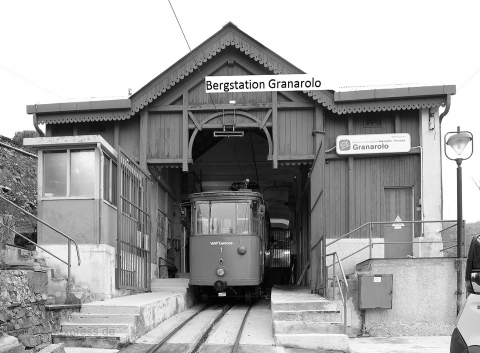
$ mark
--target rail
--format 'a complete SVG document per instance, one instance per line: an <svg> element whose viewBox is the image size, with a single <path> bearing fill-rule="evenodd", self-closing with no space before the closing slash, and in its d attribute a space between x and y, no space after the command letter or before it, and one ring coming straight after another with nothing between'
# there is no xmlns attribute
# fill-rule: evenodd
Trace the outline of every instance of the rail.
<svg viewBox="0 0 480 353"><path fill-rule="evenodd" d="M332 256L333 258L332 262L333 266L332 272L332 276L330 279L327 274L327 280L333 280L332 300L335 301L336 299L336 286L337 284L340 291L340 293L343 306L343 314L344 334L347 334L347 304L348 284L346 276L340 259L337 252L333 252L325 255L325 258ZM336 273L336 263L338 263L341 273L342 278L340 280Z"/></svg>
<svg viewBox="0 0 480 353"><path fill-rule="evenodd" d="M73 242L75 246L77 255L78 262L78 266L80 266L81 262L79 250L78 245L75 240L59 230L44 221L32 214L22 208L4 197L0 194L0 200L2 200L13 206L25 214L33 218L44 225L61 235L68 240L68 257L67 262L61 259L57 256L48 251L36 243L25 237L19 233L10 228L5 225L3 226L10 230L24 239L37 246L44 251L53 256L68 266L67 275L67 282L68 288L70 288L71 280L71 243Z"/></svg>

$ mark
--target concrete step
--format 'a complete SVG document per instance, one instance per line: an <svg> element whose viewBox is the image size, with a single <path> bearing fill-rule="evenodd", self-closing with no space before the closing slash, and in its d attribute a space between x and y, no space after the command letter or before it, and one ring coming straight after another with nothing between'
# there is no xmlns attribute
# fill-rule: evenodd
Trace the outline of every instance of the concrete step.
<svg viewBox="0 0 480 353"><path fill-rule="evenodd" d="M83 304L79 313L72 314L70 321L62 323L62 332L54 335L54 342L64 342L67 347L87 347L107 349L116 349L135 341L139 337L152 329L171 316L184 310L193 304L193 296L187 292L180 293L177 288L175 293L162 292L156 293L146 293L114 298L107 300Z"/></svg>
<svg viewBox="0 0 480 353"><path fill-rule="evenodd" d="M63 343L59 343L57 344L51 344L39 351L38 353L65 353L64 345Z"/></svg>
<svg viewBox="0 0 480 353"><path fill-rule="evenodd" d="M151 285L151 288L162 288L166 287L171 288L177 288L182 289L189 288L189 286L188 284L170 283L164 283L158 284L160 283L156 283Z"/></svg>
<svg viewBox="0 0 480 353"><path fill-rule="evenodd" d="M305 349L309 349L324 353L331 352L339 353L340 352L349 352L349 340L347 336L343 334L275 334L275 341L277 346Z"/></svg>
<svg viewBox="0 0 480 353"><path fill-rule="evenodd" d="M52 336L53 343L64 343L65 347L84 347L89 348L112 349L116 349L125 345L129 343L129 338L127 335L109 336L100 336L102 335L94 336L68 335L60 334L62 333L53 333ZM87 352L91 352L90 350Z"/></svg>
<svg viewBox="0 0 480 353"><path fill-rule="evenodd" d="M99 336L97 335L108 336L131 335L133 330L133 324L113 323L78 323L66 322L62 324L62 329L61 333L75 336L79 335L92 336Z"/></svg>
<svg viewBox="0 0 480 353"><path fill-rule="evenodd" d="M138 319L140 318L140 314L92 314L72 313L70 318L70 322L79 324L84 323L97 323L106 324L110 323L125 324L135 324Z"/></svg>
<svg viewBox="0 0 480 353"><path fill-rule="evenodd" d="M80 312L82 314L122 314L135 315L140 313L140 308L137 306L131 305L133 306L120 306L122 307L112 306L90 305L90 303L82 305Z"/></svg>
<svg viewBox="0 0 480 353"><path fill-rule="evenodd" d="M176 276L176 278L188 278L189 280L190 275L189 273L177 273Z"/></svg>
<svg viewBox="0 0 480 353"><path fill-rule="evenodd" d="M344 331L343 324L340 322L314 322L292 321L274 321L274 332L278 334L342 334Z"/></svg>
<svg viewBox="0 0 480 353"><path fill-rule="evenodd" d="M162 292L181 293L187 293L189 290L189 288L185 287L163 287L165 286L157 287L153 287L152 285L152 289L151 287L152 292Z"/></svg>
<svg viewBox="0 0 480 353"><path fill-rule="evenodd" d="M296 302L272 302L272 311L287 311L310 310L316 310L320 311L325 310L337 310L337 303L329 300L303 301L300 300Z"/></svg>
<svg viewBox="0 0 480 353"><path fill-rule="evenodd" d="M184 283L188 284L189 282L189 278L167 278L163 279L152 279L152 285L158 283Z"/></svg>
<svg viewBox="0 0 480 353"><path fill-rule="evenodd" d="M341 322L342 318L340 310L323 310L319 311L315 310L298 310L296 311L272 311L274 321L291 321L314 322Z"/></svg>

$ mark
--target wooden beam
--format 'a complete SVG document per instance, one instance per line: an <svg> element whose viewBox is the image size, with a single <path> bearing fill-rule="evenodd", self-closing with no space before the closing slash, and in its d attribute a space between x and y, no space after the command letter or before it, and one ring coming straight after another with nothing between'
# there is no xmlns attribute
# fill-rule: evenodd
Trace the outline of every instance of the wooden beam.
<svg viewBox="0 0 480 353"><path fill-rule="evenodd" d="M269 118L272 112L271 108L270 110L268 110L266 115L265 116L261 124L260 129L263 129Z"/></svg>
<svg viewBox="0 0 480 353"><path fill-rule="evenodd" d="M267 110L272 108L272 103L253 103L249 104L220 104L212 105L214 104L191 105L188 106L188 110L193 112L196 111L207 111L230 110ZM312 109L316 106L314 103L304 102L277 102L277 109ZM183 105L163 105L161 106L152 106L148 108L149 112L162 112L183 111Z"/></svg>
<svg viewBox="0 0 480 353"><path fill-rule="evenodd" d="M355 223L354 213L355 209L355 193L354 170L354 161L353 157L349 157L348 160L348 222L347 226L349 231L354 229ZM348 119L348 134L352 136L354 132L353 127L353 118L351 114L349 114Z"/></svg>
<svg viewBox="0 0 480 353"><path fill-rule="evenodd" d="M114 149L118 152L119 143L120 139L120 121L115 121L114 124Z"/></svg>
<svg viewBox="0 0 480 353"><path fill-rule="evenodd" d="M188 139L189 135L188 124L188 91L183 92L183 109L182 132L182 168L183 172L188 172Z"/></svg>
<svg viewBox="0 0 480 353"><path fill-rule="evenodd" d="M198 130L202 131L202 128L195 117L191 111L188 111L188 114L191 119L195 125Z"/></svg>
<svg viewBox="0 0 480 353"><path fill-rule="evenodd" d="M149 115L148 110L145 109L141 112L140 117L140 165L144 170L147 169L147 159L148 137L148 121Z"/></svg>
<svg viewBox="0 0 480 353"><path fill-rule="evenodd" d="M273 138L272 136L273 142L273 167L274 169L278 169L278 121L277 100L278 96L276 91L272 91L272 121L273 125L272 130Z"/></svg>
<svg viewBox="0 0 480 353"><path fill-rule="evenodd" d="M168 158L164 159L154 158L150 158L152 159L147 159L147 164L153 165L160 164L179 164L183 163L183 158Z"/></svg>
<svg viewBox="0 0 480 353"><path fill-rule="evenodd" d="M239 124L235 124L236 128L259 128L258 124L254 123L237 123ZM202 129L223 129L223 125L221 124L219 124L207 123L203 125ZM188 126L189 130L193 130L197 128L197 126L193 124L189 124ZM266 123L265 127L272 127L272 123Z"/></svg>
<svg viewBox="0 0 480 353"><path fill-rule="evenodd" d="M400 120L400 113L397 111L395 114L395 118L394 124L395 128L394 132L396 133L400 133L401 129Z"/></svg>

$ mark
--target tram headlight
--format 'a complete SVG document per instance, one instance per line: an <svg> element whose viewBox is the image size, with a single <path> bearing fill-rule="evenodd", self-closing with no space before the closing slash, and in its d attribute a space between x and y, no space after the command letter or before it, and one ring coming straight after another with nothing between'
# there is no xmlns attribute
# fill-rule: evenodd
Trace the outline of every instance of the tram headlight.
<svg viewBox="0 0 480 353"><path fill-rule="evenodd" d="M225 268L221 267L217 269L216 272L218 276L224 276L226 271L225 272Z"/></svg>
<svg viewBox="0 0 480 353"><path fill-rule="evenodd" d="M240 246L239 248L238 246L237 253L240 255L245 255L247 252L247 250L245 246Z"/></svg>

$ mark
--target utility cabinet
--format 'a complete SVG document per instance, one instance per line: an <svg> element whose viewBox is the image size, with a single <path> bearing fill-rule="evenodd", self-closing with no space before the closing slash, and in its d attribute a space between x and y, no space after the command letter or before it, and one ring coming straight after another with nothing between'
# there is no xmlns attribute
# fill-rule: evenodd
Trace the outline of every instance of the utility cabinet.
<svg viewBox="0 0 480 353"><path fill-rule="evenodd" d="M377 308L388 309L392 308L393 278L393 274L379 274L375 275L361 275L358 277L359 309L373 309Z"/></svg>

